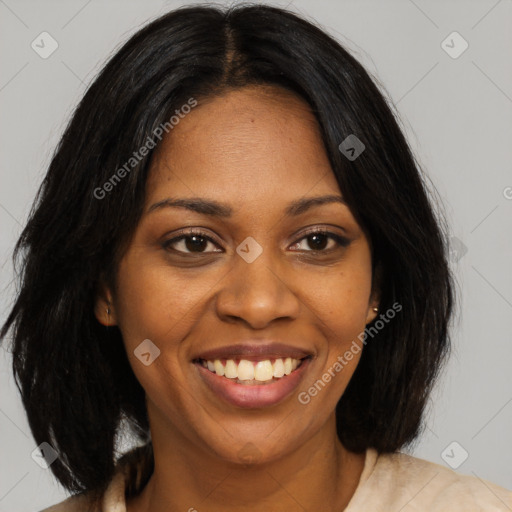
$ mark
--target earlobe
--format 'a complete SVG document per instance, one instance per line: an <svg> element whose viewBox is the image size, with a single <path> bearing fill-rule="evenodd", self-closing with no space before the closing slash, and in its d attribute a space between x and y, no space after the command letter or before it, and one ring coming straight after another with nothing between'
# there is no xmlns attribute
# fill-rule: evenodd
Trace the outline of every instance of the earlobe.
<svg viewBox="0 0 512 512"><path fill-rule="evenodd" d="M95 316L99 323L105 326L109 327L117 324L117 322L114 310L112 303L112 297L109 289L103 286L102 285L98 292L95 300L94 311Z"/></svg>
<svg viewBox="0 0 512 512"><path fill-rule="evenodd" d="M366 320L366 325L367 325L373 321L376 318L379 311L379 309L377 306L373 306L373 303L372 303L369 308Z"/></svg>

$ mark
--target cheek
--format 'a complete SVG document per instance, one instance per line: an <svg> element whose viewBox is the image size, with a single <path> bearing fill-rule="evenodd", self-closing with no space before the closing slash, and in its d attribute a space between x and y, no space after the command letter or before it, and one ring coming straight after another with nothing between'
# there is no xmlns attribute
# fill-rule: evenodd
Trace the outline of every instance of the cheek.
<svg viewBox="0 0 512 512"><path fill-rule="evenodd" d="M352 264L345 267L338 273L332 273L325 279L319 279L315 286L309 282L306 295L313 310L318 318L318 329L322 332L326 345L326 350L319 353L318 368L310 385L315 389L309 388L314 393L316 388L318 395L322 389L323 400L330 404L328 409L334 408L349 382L355 370L360 359L363 347L361 339L365 328L371 290L371 263L369 259L363 257L351 260Z"/></svg>
<svg viewBox="0 0 512 512"><path fill-rule="evenodd" d="M179 409L180 397L178 391L182 386L183 374L178 355L181 341L189 329L192 318L191 311L197 299L194 293L189 293L185 283L171 277L169 272L161 264L148 262L142 265L136 250L126 255L120 263L117 282L115 306L118 326L121 332L132 370L149 397L160 397L163 389Z"/></svg>
<svg viewBox="0 0 512 512"><path fill-rule="evenodd" d="M330 345L342 348L348 340L356 336L364 329L367 316L371 292L371 263L364 258L358 259L354 258L351 265L344 266L337 272L331 272L320 278L315 282L307 281L304 285L305 297L318 317L322 320L321 324L325 326L325 337L330 341Z"/></svg>
<svg viewBox="0 0 512 512"><path fill-rule="evenodd" d="M166 346L166 350L172 349L174 342L178 342L187 331L191 323L195 322L198 315L195 306L200 303L200 298L205 292L208 283L196 283L187 276L177 276L169 271L169 267L161 264L151 264L137 265L137 258L136 254L127 256L121 263L118 282L116 307L118 324L122 332L126 345L131 346L147 338Z"/></svg>
<svg viewBox="0 0 512 512"><path fill-rule="evenodd" d="M186 357L180 352L184 349L182 342L192 330L198 329L205 316L205 297L220 279L219 275L205 273L194 277L192 274L172 272L169 266L147 257L143 265L141 255L134 251L127 254L120 264L117 283L115 305L118 325L121 332L131 366L138 380L149 395L155 397L160 395L162 389L174 397L174 403L179 404L182 400L176 390L181 389L186 378ZM147 352L147 340L151 340L150 350L159 355L147 366L136 356Z"/></svg>
<svg viewBox="0 0 512 512"><path fill-rule="evenodd" d="M344 287L341 284L337 293L332 289L329 299L329 306L324 311L323 320L328 329L328 333L326 333L326 338L330 340L330 347L339 351L344 349L344 347L359 335L364 328L368 312L370 292L370 282L357 281L357 284Z"/></svg>

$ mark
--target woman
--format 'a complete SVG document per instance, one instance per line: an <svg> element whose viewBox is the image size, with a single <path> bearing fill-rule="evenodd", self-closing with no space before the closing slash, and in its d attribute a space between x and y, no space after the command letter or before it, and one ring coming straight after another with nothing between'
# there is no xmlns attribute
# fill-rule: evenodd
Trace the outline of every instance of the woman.
<svg viewBox="0 0 512 512"><path fill-rule="evenodd" d="M360 64L320 29L285 10L264 6L239 6L224 11L211 7L190 7L171 12L139 31L109 62L83 98L61 140L16 251L23 256L20 293L1 333L13 332L13 363L32 432L55 476L75 496L47 510L155 512L174 510L242 510L405 511L506 510L512 503L507 490L397 452L419 433L425 402L449 347L448 326L454 300L441 219L434 213L422 176L388 105ZM119 458L119 435L131 431L140 447Z"/></svg>

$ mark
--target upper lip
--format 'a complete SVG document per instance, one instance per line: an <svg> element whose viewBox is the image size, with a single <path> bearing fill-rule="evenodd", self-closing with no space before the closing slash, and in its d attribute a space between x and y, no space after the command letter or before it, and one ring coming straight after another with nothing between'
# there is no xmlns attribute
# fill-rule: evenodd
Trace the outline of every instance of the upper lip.
<svg viewBox="0 0 512 512"><path fill-rule="evenodd" d="M241 343L215 348L202 352L192 359L201 359L205 360L226 359L236 359L259 360L289 357L296 359L302 359L312 355L312 352L298 347L282 343L270 342L250 342L246 343Z"/></svg>

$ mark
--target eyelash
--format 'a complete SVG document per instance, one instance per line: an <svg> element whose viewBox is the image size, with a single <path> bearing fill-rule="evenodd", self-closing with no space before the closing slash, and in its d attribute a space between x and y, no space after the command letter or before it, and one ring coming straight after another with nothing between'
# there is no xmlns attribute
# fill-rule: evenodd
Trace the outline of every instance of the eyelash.
<svg viewBox="0 0 512 512"><path fill-rule="evenodd" d="M341 247L347 247L351 241L346 238L323 228L311 228L302 234L301 238L291 245L294 245L311 236L316 235L323 235L333 240ZM214 244L218 245L215 241L204 232L196 228L192 228L187 230L181 230L178 236L166 241L162 244L164 249L169 250L172 245L182 240L196 236ZM304 251L308 253L330 253L337 248L332 248L330 249L315 250L315 249ZM210 252L189 252L172 250L177 253L189 255L194 254L202 255L212 253ZM213 251L215 253L222 251Z"/></svg>

